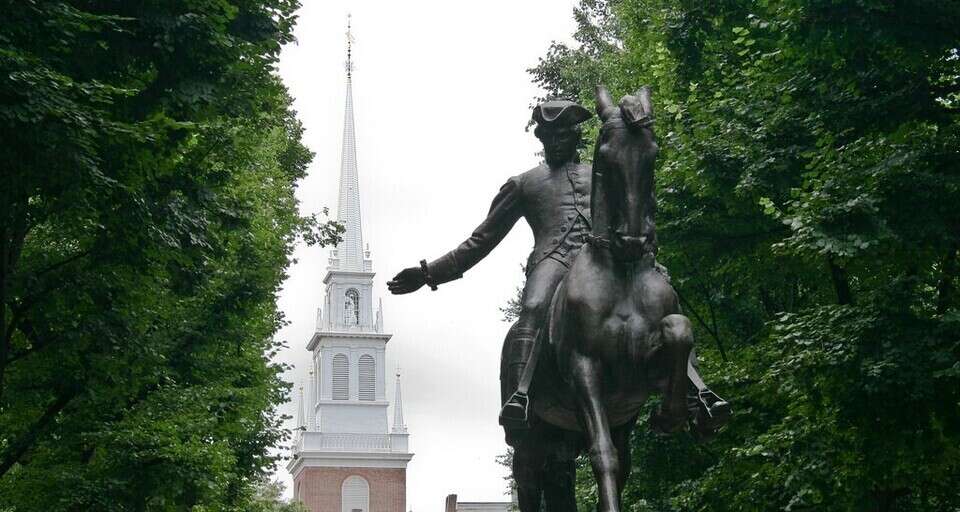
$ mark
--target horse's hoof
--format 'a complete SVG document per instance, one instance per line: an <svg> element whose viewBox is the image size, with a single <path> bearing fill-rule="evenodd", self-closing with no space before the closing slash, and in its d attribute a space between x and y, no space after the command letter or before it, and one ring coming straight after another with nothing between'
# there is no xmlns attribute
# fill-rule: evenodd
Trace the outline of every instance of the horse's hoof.
<svg viewBox="0 0 960 512"><path fill-rule="evenodd" d="M670 414L666 413L659 407L652 412L649 420L652 430L657 433L662 434L670 434L675 433L683 429L687 421L687 414Z"/></svg>

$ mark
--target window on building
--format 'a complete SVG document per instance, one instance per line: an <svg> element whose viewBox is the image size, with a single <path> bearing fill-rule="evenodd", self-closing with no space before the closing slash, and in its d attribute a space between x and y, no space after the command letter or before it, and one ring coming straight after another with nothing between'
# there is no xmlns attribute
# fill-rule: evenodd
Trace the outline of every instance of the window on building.
<svg viewBox="0 0 960 512"><path fill-rule="evenodd" d="M375 400L375 390L376 364L374 358L368 354L364 354L359 359L359 400L370 401Z"/></svg>
<svg viewBox="0 0 960 512"><path fill-rule="evenodd" d="M346 354L336 354L333 359L332 390L332 399L337 400L349 400L349 362Z"/></svg>
<svg viewBox="0 0 960 512"><path fill-rule="evenodd" d="M369 512L369 486L367 481L363 478L359 476L353 475L344 480L341 491L341 499L342 503L341 512Z"/></svg>
<svg viewBox="0 0 960 512"><path fill-rule="evenodd" d="M345 295L344 314L344 325L359 325L360 322L359 293L356 289L348 289Z"/></svg>

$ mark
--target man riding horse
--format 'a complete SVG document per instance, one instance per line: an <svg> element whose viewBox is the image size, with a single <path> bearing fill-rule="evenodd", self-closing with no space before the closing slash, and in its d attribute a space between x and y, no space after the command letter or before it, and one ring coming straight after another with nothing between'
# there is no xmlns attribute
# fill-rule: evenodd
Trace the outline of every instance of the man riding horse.
<svg viewBox="0 0 960 512"><path fill-rule="evenodd" d="M508 444L515 445L517 439L529 426L527 391L536 365L537 338L556 287L568 271L591 230L591 167L580 162L577 150L581 140L580 124L592 116L587 109L569 100L551 100L534 107L535 136L543 143L545 162L526 172L508 179L494 199L486 218L462 244L435 261L404 269L388 282L389 290L395 294L411 293L426 284L435 290L437 285L457 279L487 255L507 234L522 216L534 233L535 246L526 263L526 278L519 317L507 333L501 358L501 389L503 406L499 421L504 427ZM695 355L691 353L689 369L691 401L694 414L708 412L708 407L727 406L704 385L696 369ZM699 433L707 435L720 426L713 422Z"/></svg>

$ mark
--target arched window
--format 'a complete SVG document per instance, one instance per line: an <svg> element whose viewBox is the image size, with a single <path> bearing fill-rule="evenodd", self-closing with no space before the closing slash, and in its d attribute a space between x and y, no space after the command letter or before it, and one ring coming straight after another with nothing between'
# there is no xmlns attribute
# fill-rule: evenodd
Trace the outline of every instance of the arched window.
<svg viewBox="0 0 960 512"><path fill-rule="evenodd" d="M349 400L349 363L346 354L336 354L333 359L332 390L332 400Z"/></svg>
<svg viewBox="0 0 960 512"><path fill-rule="evenodd" d="M374 358L368 354L364 354L359 359L359 400L370 401L375 400L375 390L376 364Z"/></svg>
<svg viewBox="0 0 960 512"><path fill-rule="evenodd" d="M353 475L344 480L341 490L341 502L342 500L341 512L369 512L369 486L367 481L363 478L359 476Z"/></svg>
<svg viewBox="0 0 960 512"><path fill-rule="evenodd" d="M344 315L343 321L345 325L359 325L360 321L359 292L355 289L350 288L345 294Z"/></svg>

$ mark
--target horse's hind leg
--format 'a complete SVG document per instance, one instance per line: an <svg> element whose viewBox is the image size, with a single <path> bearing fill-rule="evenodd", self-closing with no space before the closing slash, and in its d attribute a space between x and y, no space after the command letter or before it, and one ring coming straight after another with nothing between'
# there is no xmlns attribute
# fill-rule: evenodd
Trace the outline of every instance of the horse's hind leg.
<svg viewBox="0 0 960 512"><path fill-rule="evenodd" d="M664 395L662 404L651 418L651 425L655 430L666 433L675 432L684 426L687 416L686 394L688 385L687 376L687 366L690 352L693 346L692 326L688 318L679 314L673 314L662 318L660 328L660 345L657 355L652 363L657 366L661 365L666 369L667 375L666 384L662 391Z"/></svg>
<svg viewBox="0 0 960 512"><path fill-rule="evenodd" d="M598 489L599 501L598 512L619 512L619 480L620 476L619 457L613 441L605 408L602 401L601 389L602 367L597 361L581 355L573 355L571 367L580 417L587 433L590 459Z"/></svg>

